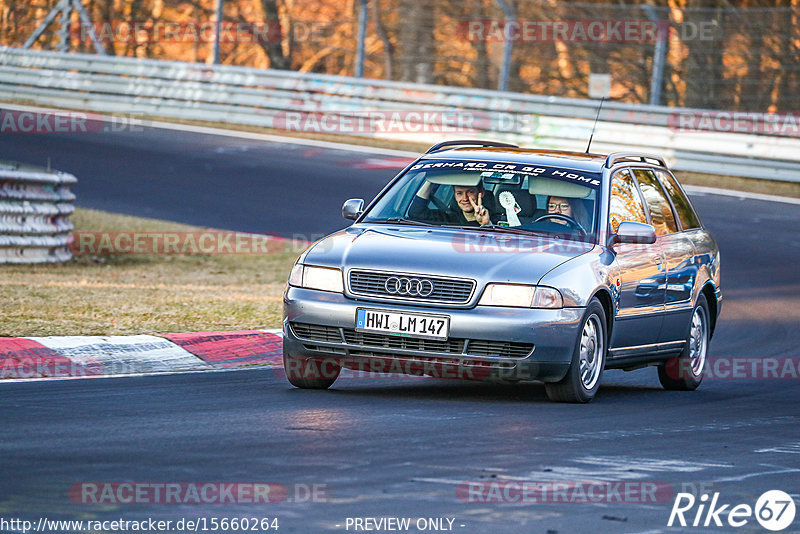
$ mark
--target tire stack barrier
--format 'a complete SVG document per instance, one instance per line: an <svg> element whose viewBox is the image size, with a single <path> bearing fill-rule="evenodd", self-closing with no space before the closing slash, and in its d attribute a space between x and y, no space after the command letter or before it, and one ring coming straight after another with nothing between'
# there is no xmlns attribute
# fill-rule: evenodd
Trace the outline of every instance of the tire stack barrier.
<svg viewBox="0 0 800 534"><path fill-rule="evenodd" d="M9 162L0 161L0 263L13 263L18 264L60 262L68 261L72 256L69 247L73 226L68 217L74 210L73 202L76 196L69 190L78 180L71 174Z"/></svg>

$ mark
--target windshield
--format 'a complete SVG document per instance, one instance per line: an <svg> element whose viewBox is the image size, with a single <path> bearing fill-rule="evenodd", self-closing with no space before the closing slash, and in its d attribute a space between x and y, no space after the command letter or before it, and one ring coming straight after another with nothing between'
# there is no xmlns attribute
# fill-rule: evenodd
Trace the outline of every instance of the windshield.
<svg viewBox="0 0 800 534"><path fill-rule="evenodd" d="M541 234L553 234L567 238L592 242L597 224L597 201L601 180L600 174L559 167L463 160L423 160L413 166L387 191L364 217L363 222L401 222L466 227L489 227Z"/></svg>

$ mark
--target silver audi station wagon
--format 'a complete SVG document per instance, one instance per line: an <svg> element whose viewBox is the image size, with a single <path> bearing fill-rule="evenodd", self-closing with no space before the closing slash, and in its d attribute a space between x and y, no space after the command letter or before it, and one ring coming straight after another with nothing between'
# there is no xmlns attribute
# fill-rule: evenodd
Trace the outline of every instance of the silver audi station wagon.
<svg viewBox="0 0 800 534"><path fill-rule="evenodd" d="M523 149L499 142L451 141L437 144L396 176L365 209L363 199L346 200L342 212L354 224L313 244L299 258L291 273L284 296L283 355L287 378L295 387L319 389L331 387L343 369L500 381L541 380L551 401L588 402L595 396L604 368L634 369L657 364L659 380L666 389L693 390L701 383L711 338L721 306L719 249L662 158L638 153L597 154Z"/></svg>

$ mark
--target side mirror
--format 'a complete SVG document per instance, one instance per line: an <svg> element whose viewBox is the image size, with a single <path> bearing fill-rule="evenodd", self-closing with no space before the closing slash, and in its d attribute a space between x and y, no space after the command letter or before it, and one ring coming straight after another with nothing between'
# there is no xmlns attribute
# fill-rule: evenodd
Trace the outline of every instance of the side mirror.
<svg viewBox="0 0 800 534"><path fill-rule="evenodd" d="M364 199L349 199L342 205L342 214L343 218L351 220L356 220L360 216L363 211L364 203Z"/></svg>
<svg viewBox="0 0 800 534"><path fill-rule="evenodd" d="M611 236L610 243L611 246L618 243L623 244L653 244L656 240L655 228L651 225L629 221L625 221L620 224L616 233Z"/></svg>

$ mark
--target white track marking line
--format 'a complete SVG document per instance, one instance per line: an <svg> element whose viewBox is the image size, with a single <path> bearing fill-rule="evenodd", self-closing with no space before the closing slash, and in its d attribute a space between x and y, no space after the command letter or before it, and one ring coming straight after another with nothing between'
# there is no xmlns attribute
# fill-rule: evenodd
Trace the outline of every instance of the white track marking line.
<svg viewBox="0 0 800 534"><path fill-rule="evenodd" d="M782 474L800 472L800 469L794 468L787 468L774 471L765 471L736 476L712 479L711 483L732 482L739 482L751 478L769 475Z"/></svg>
<svg viewBox="0 0 800 534"><path fill-rule="evenodd" d="M319 140L298 138L244 131L161 121L147 120L141 120L136 126L147 127L229 137L255 140L285 144L290 144L370 154L389 155L414 158L419 157L419 153L390 149ZM78 111L89 114L91 119L100 118L107 122L111 122L113 117L105 114L83 110L66 110L14 104L0 102L0 109L5 109L17 111L42 112L63 112Z"/></svg>
<svg viewBox="0 0 800 534"><path fill-rule="evenodd" d="M213 127L158 121L142 121L141 126L163 129L262 141L285 144L290 144L369 154L387 155L412 158L420 157L420 153L392 149L310 139L284 137L277 135L226 129ZM780 196L745 192L703 186L683 185L686 191L692 193L731 196L743 199L751 199L800 205L800 199ZM41 107L20 105L0 102L0 109L37 112L47 112L68 111ZM112 116L86 111L106 121L113 120Z"/></svg>
<svg viewBox="0 0 800 534"><path fill-rule="evenodd" d="M0 385L7 383L19 383L49 381L75 380L92 379L113 379L134 377L164 376L203 373L223 373L245 371L256 371L278 367L270 364L257 364L244 367L228 368L207 368L191 370L155 372L148 372L120 374L83 376L41 377L4 379L0 380Z"/></svg>
<svg viewBox="0 0 800 534"><path fill-rule="evenodd" d="M132 336L63 336L31 337L25 338L39 343L77 364L85 367L90 371L98 371L103 374L128 374L158 372L202 370L214 367L180 346L165 338L148 335L134 335Z"/></svg>
<svg viewBox="0 0 800 534"><path fill-rule="evenodd" d="M688 185L683 185L684 189L691 194L705 194L729 196L735 197L740 199L769 201L770 202L778 202L796 205L800 205L800 198L784 197L779 196L722 189L704 186Z"/></svg>

